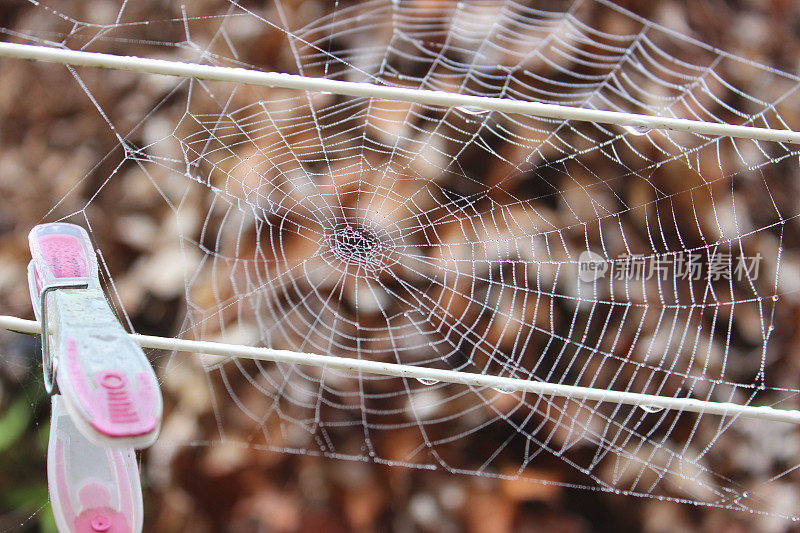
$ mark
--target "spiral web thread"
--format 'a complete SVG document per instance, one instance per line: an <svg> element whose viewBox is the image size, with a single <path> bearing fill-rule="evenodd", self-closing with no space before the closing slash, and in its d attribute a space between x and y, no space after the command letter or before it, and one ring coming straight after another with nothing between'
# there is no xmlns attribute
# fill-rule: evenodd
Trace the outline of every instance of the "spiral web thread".
<svg viewBox="0 0 800 533"><path fill-rule="evenodd" d="M797 383L779 370L785 354L772 346L781 302L796 303L795 264L782 245L797 232L797 208L791 200L797 175L797 148L792 145L558 120L192 80L171 81L151 113L124 128L98 104L84 69L71 70L119 140L119 162L75 215L92 229L104 222L91 205L116 180L135 180L157 189L177 223L188 313L181 336L600 388L753 405L793 406ZM125 2L107 13L60 10L32 3L29 24L3 30L9 40L102 52L123 53L254 68L288 46L295 73L344 80L785 129L798 111L797 78L702 45L603 1L553 2L546 11L515 2L367 2L353 6L333 2L329 13L302 14L282 4L260 10L222 0L167 9ZM757 450L765 436L796 446L793 426L723 417L288 365L206 356L199 360L176 355L158 364L165 386L212 428L204 434L172 435L168 419L160 446L239 444L264 449L506 478L795 517L769 497L791 479L795 469L791 454L762 469L724 455L729 441L745 439ZM696 276L679 274L690 256L700 265ZM195 379L191 397L182 397L176 384ZM635 262L643 274L616 276Z"/></svg>

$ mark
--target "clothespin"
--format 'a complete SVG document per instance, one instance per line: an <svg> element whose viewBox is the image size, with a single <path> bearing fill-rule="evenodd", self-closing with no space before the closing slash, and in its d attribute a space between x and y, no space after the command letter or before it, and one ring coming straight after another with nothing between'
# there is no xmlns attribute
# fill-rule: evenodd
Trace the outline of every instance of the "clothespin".
<svg viewBox="0 0 800 533"><path fill-rule="evenodd" d="M96 259L88 234L78 226L67 224L46 224L35 227L28 236L33 260L28 267L28 281L34 313L42 323L42 352L45 388L52 396L51 428L48 449L48 488L57 528L63 533L140 533L143 521L142 493L133 446L148 446L157 438L162 408L161 396L154 373L141 349L131 341L113 314L101 290ZM61 394L54 394L56 386Z"/></svg>
<svg viewBox="0 0 800 533"><path fill-rule="evenodd" d="M143 517L143 505L141 487L135 454L133 448L108 448L97 446L85 437L75 424L61 395L53 394L52 399L52 411L47 464L50 499L57 528L61 533L138 533L142 531Z"/></svg>
<svg viewBox="0 0 800 533"><path fill-rule="evenodd" d="M131 340L113 313L100 286L96 257L88 235L80 226L62 223L38 225L28 234L32 260L27 270L32 302L42 325L42 351L45 388L52 394L56 385L66 407L78 429L92 442L102 447L141 448L154 444L160 428L162 400L156 376L141 348Z"/></svg>

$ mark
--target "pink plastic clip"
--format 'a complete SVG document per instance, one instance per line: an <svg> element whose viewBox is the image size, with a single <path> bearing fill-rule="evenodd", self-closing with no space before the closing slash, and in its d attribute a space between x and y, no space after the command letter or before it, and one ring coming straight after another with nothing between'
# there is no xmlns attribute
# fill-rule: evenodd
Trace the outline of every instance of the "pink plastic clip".
<svg viewBox="0 0 800 533"><path fill-rule="evenodd" d="M86 439L74 424L60 395L52 395L52 417L48 450L48 484L51 503L57 527L63 533L137 533L142 531L143 514L142 494L135 454L131 448L101 448Z"/></svg>
<svg viewBox="0 0 800 533"><path fill-rule="evenodd" d="M156 440L160 426L162 400L156 377L144 353L128 336L111 310L100 287L97 264L88 234L79 226L60 223L36 226L29 235L32 259L28 272L32 304L46 334L42 335L45 387L51 392L55 381L66 405L79 429L91 440L99 445L121 447L147 447Z"/></svg>

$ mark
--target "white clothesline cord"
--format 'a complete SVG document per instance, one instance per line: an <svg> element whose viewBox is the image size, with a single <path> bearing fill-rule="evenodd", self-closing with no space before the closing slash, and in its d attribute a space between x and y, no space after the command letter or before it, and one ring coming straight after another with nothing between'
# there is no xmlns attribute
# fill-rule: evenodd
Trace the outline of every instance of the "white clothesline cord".
<svg viewBox="0 0 800 533"><path fill-rule="evenodd" d="M464 372L316 354L213 342L130 334L132 339L141 346L147 348L306 365L318 367L388 376L412 378L426 382L444 382L482 388L493 388L508 392L524 392L547 396L641 406L656 409L666 409L732 417L739 417L796 423L800 423L800 411L743 405L733 403L707 401L688 398L665 397L646 394L608 390ZM41 334L40 322L0 315L0 328L27 334Z"/></svg>
<svg viewBox="0 0 800 533"><path fill-rule="evenodd" d="M123 56L43 46L0 42L0 57L45 61L68 65L104 68L208 80L321 92L360 97L366 97L447 107L461 107L566 120L574 120L658 130L662 129L714 136L723 136L800 144L800 133L792 130L761 128L667 117L599 110L502 98L476 96L439 91L398 87L359 82L351 82L255 70L128 56Z"/></svg>

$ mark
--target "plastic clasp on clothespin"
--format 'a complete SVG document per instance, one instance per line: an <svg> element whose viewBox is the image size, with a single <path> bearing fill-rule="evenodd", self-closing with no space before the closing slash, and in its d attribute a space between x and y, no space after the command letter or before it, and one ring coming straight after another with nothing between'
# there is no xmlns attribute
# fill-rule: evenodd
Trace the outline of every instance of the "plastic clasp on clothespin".
<svg viewBox="0 0 800 533"><path fill-rule="evenodd" d="M91 441L101 446L142 448L154 444L159 431L162 409L162 399L156 376L141 348L130 339L109 306L100 286L96 258L88 235L82 227L70 224L56 223L36 226L28 235L32 259L28 272L32 303L43 328L42 341L45 386L51 394L55 383L76 425Z"/></svg>
<svg viewBox="0 0 800 533"><path fill-rule="evenodd" d="M133 449L107 448L99 447L87 439L77 428L67 410L62 397L56 394L52 396L52 415L48 448L48 489L57 528L63 533L137 533L142 531L143 509L141 488L135 455Z"/></svg>

